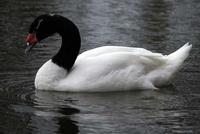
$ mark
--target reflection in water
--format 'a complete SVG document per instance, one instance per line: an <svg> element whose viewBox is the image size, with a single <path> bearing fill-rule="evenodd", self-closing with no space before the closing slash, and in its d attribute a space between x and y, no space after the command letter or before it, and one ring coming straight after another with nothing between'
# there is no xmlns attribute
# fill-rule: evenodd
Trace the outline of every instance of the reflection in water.
<svg viewBox="0 0 200 134"><path fill-rule="evenodd" d="M192 103L186 99L185 94L175 90L168 90L167 86L164 91L158 92L146 91L105 93L72 93L50 92L37 91L32 97L34 100L34 105L30 107L18 105L12 106L15 112L24 115L30 115L22 117L28 119L23 119L20 124L27 127L28 132L39 133L62 133L60 134L69 133L89 133L137 133L139 132L144 134L149 132L154 133L170 133L197 132L199 121L193 119L198 118L199 106L198 102L193 101L193 106L186 103Z"/></svg>
<svg viewBox="0 0 200 134"><path fill-rule="evenodd" d="M59 127L57 133L64 134L68 133L73 134L75 134L79 132L78 127L78 122L72 120L68 117L64 117L63 119L63 117L59 117L58 119L58 123L57 124ZM71 115L77 113L78 110L77 109L69 108L65 109L67 108L61 110L64 110L62 111L66 113L66 111L69 112L69 111L72 112L72 111L74 112L69 115Z"/></svg>
<svg viewBox="0 0 200 134"><path fill-rule="evenodd" d="M79 110L67 105L71 105L73 102L73 100L67 98L67 99L61 101L61 100L58 98L63 96L59 96L53 93L38 91L36 91L35 94L35 100L34 106L36 109L34 112L34 116L32 116L32 120L31 121L30 126L33 126L36 130L37 128L36 133L54 133L67 134L65 133L75 134L79 132L78 126L76 125L79 123L71 119L71 116L80 112Z"/></svg>
<svg viewBox="0 0 200 134"><path fill-rule="evenodd" d="M188 118L196 116L190 114L189 110L196 110L195 107L187 107L183 110L186 105L187 101L184 96L180 96L180 92L175 90L167 90L168 86L165 91L159 92L145 91L141 92L111 93L93 93L89 94L85 93L75 93L36 92L35 105L36 110L31 125L37 128L39 132L58 132L62 133L71 131L72 132L77 132L80 128L80 132L84 133L108 133L112 132L121 133L126 133L126 131L120 127L126 126L127 132L131 132L135 133L138 132L145 133L149 131L153 133L176 132L190 131L188 124L193 122ZM78 124L74 121L74 120L78 121ZM77 125L79 125L79 129L78 130ZM81 112L78 110L79 108ZM45 125L41 124L45 123Z"/></svg>

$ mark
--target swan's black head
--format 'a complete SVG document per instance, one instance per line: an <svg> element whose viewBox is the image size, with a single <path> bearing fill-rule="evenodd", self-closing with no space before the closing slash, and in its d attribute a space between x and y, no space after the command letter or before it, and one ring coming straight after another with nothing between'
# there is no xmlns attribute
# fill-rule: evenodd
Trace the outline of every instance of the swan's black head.
<svg viewBox="0 0 200 134"><path fill-rule="evenodd" d="M32 47L38 42L48 37L49 36L50 36L56 32L55 28L56 16L54 15L48 14L44 14L39 16L34 20L30 26L28 34L26 38L27 46L27 51L31 50Z"/></svg>
<svg viewBox="0 0 200 134"><path fill-rule="evenodd" d="M80 49L81 41L79 31L77 27L73 22L66 18L62 16L58 15L44 14L46 15L41 15L34 20L30 26L28 35L27 36L26 40L27 44L27 48L24 53L26 53L32 49L32 47L36 45L36 43L50 36L55 33L59 33L61 35L62 39L62 44L60 49L57 54L53 56L52 61L58 65L68 70L72 67L75 61Z"/></svg>
<svg viewBox="0 0 200 134"><path fill-rule="evenodd" d="M79 43L80 41L80 36L79 31L75 24L71 21L64 17L59 15L48 14L44 14L39 16L34 20L30 26L29 31L29 32L26 39L27 45L28 46L26 50L27 52L30 51L33 46L35 46L36 43L50 36L55 33L59 33L62 37L65 36L63 39L63 41L69 40L67 41L71 44ZM72 40L71 41L71 42L68 41Z"/></svg>

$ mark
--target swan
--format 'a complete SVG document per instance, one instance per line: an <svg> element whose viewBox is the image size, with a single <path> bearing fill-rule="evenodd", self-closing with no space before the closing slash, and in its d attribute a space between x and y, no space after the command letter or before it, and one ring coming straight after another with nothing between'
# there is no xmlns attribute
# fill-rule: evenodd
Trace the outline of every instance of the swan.
<svg viewBox="0 0 200 134"><path fill-rule="evenodd" d="M159 53L154 53L143 48L116 46L105 46L86 51L79 55L79 52L81 44L81 40L78 28L71 20L59 15L45 14L37 17L30 26L28 34L26 38L27 46L25 53L29 52L38 42L56 33L58 33L62 38L62 43L59 50L52 58L42 65L42 66L38 71L35 78L35 88L38 90L66 91L71 92L95 92L118 91L123 91L139 89L157 89L161 86L169 84L177 71L179 70L184 61L188 56L192 46L191 44L187 43L176 51L168 55L164 55Z"/></svg>

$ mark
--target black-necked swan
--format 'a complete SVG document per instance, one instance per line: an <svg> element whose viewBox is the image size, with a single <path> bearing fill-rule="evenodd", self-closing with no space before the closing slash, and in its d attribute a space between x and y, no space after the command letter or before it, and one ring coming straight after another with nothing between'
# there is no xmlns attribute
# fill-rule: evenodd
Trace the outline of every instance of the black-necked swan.
<svg viewBox="0 0 200 134"><path fill-rule="evenodd" d="M35 85L36 89L43 90L65 91L76 92L82 92L80 91L88 92L111 91L122 91L138 89L157 89L157 87L168 84L174 75L180 68L185 59L187 58L192 47L189 43L186 44L176 51L168 55L163 55L159 53L153 53L150 51L140 48L116 46L105 46L86 51L79 55L79 53L81 42L79 31L76 25L68 19L62 16L45 14L38 17L34 20L30 27L28 35L26 39L27 45L26 53L38 42L50 36L55 33L58 33L62 38L62 44L57 54L44 64L38 71L35 78Z"/></svg>

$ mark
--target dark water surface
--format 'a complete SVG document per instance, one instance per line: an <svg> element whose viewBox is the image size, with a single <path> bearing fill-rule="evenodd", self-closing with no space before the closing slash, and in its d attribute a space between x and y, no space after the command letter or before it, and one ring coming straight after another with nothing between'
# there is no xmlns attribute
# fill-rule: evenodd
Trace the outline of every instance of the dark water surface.
<svg viewBox="0 0 200 134"><path fill-rule="evenodd" d="M148 134L178 133L195 134L200 133L200 46L200 0L94 0L14 0L1 0L0 3L0 133L9 134L52 134L59 133L68 134L72 133L89 134ZM51 37L42 43L48 45L47 49L39 46L28 55L24 55L24 39L30 24L37 15L50 12L63 15L74 21L80 29L82 40L82 46L81 51L83 51L100 46L109 45L117 45L142 47L157 52L161 52L165 54L169 54L187 42L193 43L193 48L189 57L186 61L183 68L177 76L172 85L161 88L160 92L150 91L117 92L113 93L68 93L35 91L34 86L34 78L37 71L42 64L50 58L58 50L60 41L58 36Z"/></svg>

